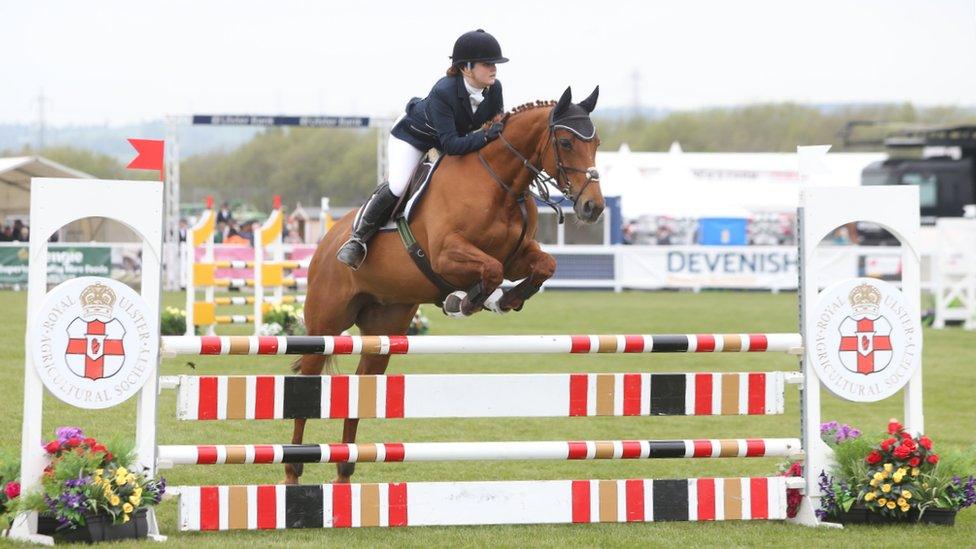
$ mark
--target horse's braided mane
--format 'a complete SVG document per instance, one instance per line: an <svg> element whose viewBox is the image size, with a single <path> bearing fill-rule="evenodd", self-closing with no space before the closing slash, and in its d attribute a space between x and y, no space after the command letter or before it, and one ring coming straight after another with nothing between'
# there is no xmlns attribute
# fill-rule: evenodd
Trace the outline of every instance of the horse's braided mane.
<svg viewBox="0 0 976 549"><path fill-rule="evenodd" d="M502 122L506 122L513 116L526 111L546 107L551 107L555 106L557 102L554 100L535 100L537 101L526 103L515 107L503 115Z"/></svg>

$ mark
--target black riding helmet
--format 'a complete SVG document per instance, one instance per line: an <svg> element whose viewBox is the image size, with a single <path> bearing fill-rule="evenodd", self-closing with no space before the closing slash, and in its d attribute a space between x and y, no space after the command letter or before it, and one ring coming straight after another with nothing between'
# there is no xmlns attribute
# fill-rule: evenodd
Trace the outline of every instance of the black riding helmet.
<svg viewBox="0 0 976 549"><path fill-rule="evenodd" d="M502 63L509 62L508 58L503 57L499 43L493 36L481 29L462 34L455 42L451 59L454 66L464 63L482 62L487 63Z"/></svg>

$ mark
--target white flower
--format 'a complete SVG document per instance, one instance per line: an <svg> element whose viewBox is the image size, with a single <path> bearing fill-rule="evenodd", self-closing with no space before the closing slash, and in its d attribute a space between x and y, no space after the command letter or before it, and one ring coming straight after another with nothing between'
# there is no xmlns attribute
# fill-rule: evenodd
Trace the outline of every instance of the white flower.
<svg viewBox="0 0 976 549"><path fill-rule="evenodd" d="M276 336L281 334L283 330L282 326L276 322L271 323L263 324L260 331L261 335L268 336Z"/></svg>

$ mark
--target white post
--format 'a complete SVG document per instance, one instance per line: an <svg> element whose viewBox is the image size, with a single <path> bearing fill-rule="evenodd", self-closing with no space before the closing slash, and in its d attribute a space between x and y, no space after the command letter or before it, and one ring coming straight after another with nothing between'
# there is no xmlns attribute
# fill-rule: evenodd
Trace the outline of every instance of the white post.
<svg viewBox="0 0 976 549"><path fill-rule="evenodd" d="M163 224L163 185L154 181L122 181L34 178L31 183L31 234L30 238L27 325L28 334L47 292L47 238L69 222L92 217L102 217L118 221L128 226L141 238L143 242L141 295L152 311L160 311ZM35 368L29 340L25 335L25 372L21 460L21 485L24 494L38 487L46 460L42 439L44 386ZM155 442L156 398L158 386L158 357L154 358L157 369L140 391L137 412L136 446L137 462L151 474L155 472L156 447ZM17 516L9 533L12 538L48 544L53 543L50 537L37 535L36 512ZM155 518L150 508L150 524L155 525ZM158 537L158 529L149 533Z"/></svg>
<svg viewBox="0 0 976 549"><path fill-rule="evenodd" d="M839 226L858 221L867 221L882 225L900 240L902 248L902 290L907 306L913 309L912 314L920 314L919 204L917 187L901 186L880 186L876 187L841 188L819 187L802 189L798 213L799 257L800 327L805 346L800 365L804 376L801 393L802 437L806 457L804 471L806 490L797 521L803 524L818 524L813 511L820 508L821 494L818 483L820 472L827 470L832 452L820 438L821 408L821 383L814 368L815 357L812 338L816 331L818 318L811 318L811 312L818 302L820 281L817 277L816 251L820 242ZM905 388L904 417L906 428L915 435L924 432L924 420L922 412L921 373L920 367Z"/></svg>

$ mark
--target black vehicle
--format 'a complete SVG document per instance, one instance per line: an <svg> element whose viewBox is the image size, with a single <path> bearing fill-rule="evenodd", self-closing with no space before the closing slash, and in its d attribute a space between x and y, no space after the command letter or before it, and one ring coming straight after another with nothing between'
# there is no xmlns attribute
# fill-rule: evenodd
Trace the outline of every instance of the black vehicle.
<svg viewBox="0 0 976 549"><path fill-rule="evenodd" d="M934 224L937 217L960 217L964 215L964 207L976 203L976 126L963 126L902 130L890 134L882 140L868 141L855 141L850 138L855 127L871 125L875 123L851 122L844 131L845 146L883 145L889 154L888 159L870 164L862 170L861 185L915 185L919 187L922 224ZM858 233L862 244L890 244L890 236L879 227L866 224L858 224Z"/></svg>

